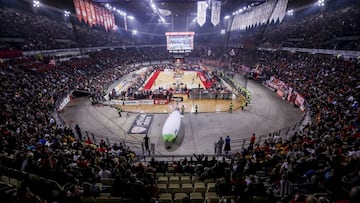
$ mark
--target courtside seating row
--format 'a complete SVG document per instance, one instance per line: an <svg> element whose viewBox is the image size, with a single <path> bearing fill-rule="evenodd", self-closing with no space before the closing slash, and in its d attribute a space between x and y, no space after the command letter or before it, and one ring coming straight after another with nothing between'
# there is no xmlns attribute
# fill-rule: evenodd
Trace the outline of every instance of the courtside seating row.
<svg viewBox="0 0 360 203"><path fill-rule="evenodd" d="M159 175L157 175L157 183L160 184L164 184L177 183L181 184L186 183L190 183L194 184L198 182L201 182L206 184L212 182L216 182L216 179L210 178L212 179L199 180L197 177L185 175L183 176L169 176L163 175L165 176Z"/></svg>
<svg viewBox="0 0 360 203"><path fill-rule="evenodd" d="M168 184L158 183L157 186L159 187L160 191L160 193L169 193L173 194L178 193L184 193L188 195L191 193L200 193L203 195L208 192L215 192L215 183L208 183L206 186L205 183L199 182L197 182L193 184L191 183L185 183L181 184L177 183L171 183L167 185Z"/></svg>

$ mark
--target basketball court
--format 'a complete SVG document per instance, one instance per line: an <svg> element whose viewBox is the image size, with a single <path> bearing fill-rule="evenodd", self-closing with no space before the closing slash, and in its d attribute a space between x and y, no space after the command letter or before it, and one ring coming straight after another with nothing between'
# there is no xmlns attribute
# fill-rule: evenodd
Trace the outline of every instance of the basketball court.
<svg viewBox="0 0 360 203"><path fill-rule="evenodd" d="M182 101L173 101L167 104L147 105L126 105L122 106L122 110L130 112L149 113L166 113L173 112L176 108L184 105L185 109L184 112L187 113L195 112L195 105L198 105L198 112L225 112L229 110L230 103L233 102L233 110L235 111L240 108L245 99L242 95L235 93L232 100L212 99L189 99L187 94L178 94L174 93L172 97L182 97ZM166 70L160 72L150 89L155 90L160 88L167 89L180 89L186 87L191 89L200 87L205 89L205 87L199 76L197 71L178 71ZM150 80L151 76L150 76L145 83L146 84Z"/></svg>

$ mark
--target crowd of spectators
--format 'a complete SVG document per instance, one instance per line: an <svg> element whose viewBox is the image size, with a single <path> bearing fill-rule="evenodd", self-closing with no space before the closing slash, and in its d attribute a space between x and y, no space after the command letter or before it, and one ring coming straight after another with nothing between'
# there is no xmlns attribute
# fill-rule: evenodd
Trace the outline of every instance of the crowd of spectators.
<svg viewBox="0 0 360 203"><path fill-rule="evenodd" d="M2 110L0 116L0 151L1 175L12 169L24 172L17 193L5 200L21 202L34 202L37 196L48 201L77 202L81 196L97 196L101 192L109 192L114 196L131 198L136 202L150 202L150 198L157 198L156 173L170 172L188 173L201 180L208 179L216 180L216 191L219 196L234 195L244 202L252 200L254 196L266 198L266 202L273 202L280 199L284 202L337 202L344 199L350 202L359 202L360 169L359 94L360 83L359 62L355 59L346 60L331 56L298 53L257 51L252 53L254 58L238 50L234 58L242 58L244 65L256 68L264 80L274 76L288 84L305 97L313 122L290 135L288 139L270 134L263 143L257 143L238 152L232 152L230 156L219 161L202 155L196 155L189 160L187 158L170 164L153 160L146 165L142 163L134 164L134 152L121 143L108 143L103 140L96 144L87 136L81 137L70 128L61 126L54 117L56 102L73 89L88 91L101 97L110 83L124 75L137 70L131 63L148 60L156 57L167 58L164 50L153 48L127 49L89 53L88 57L60 62L43 72L38 72L35 64L39 63L46 64L40 59L29 58L9 60L0 64L0 105ZM17 36L25 38L23 49L41 49L62 48L51 39L63 38L75 40L72 29L65 23L52 21L46 18L6 8L1 8L0 20L1 36ZM333 33L320 32L321 36L304 28L304 23L312 22L321 23L326 19L334 19L331 13L322 16L311 16L304 19L296 28L297 32L304 33L304 38L311 36L315 37L311 42L328 40L334 34L339 37L343 33L326 22L323 30L332 29ZM102 31L92 31L84 27L76 30L100 34L89 37L85 34L83 43L93 46L108 44L98 39L109 40ZM358 13L357 7L346 10L337 10L333 14L342 16L351 22L344 21L348 29L358 27L357 19L348 17ZM102 188L95 185L101 178L114 178L113 188ZM50 23L58 29L58 33L50 32L48 38L42 36L48 32L33 32ZM285 22L282 29L289 33L295 32ZM218 56L204 52L205 57L214 59ZM267 39L272 40L275 33L269 31ZM9 15L19 26L11 25ZM228 53L215 51L225 58ZM315 193L321 193L322 197L313 198ZM312 48L305 43L298 46ZM318 47L324 44L314 44ZM34 34L28 35L29 30Z"/></svg>
<svg viewBox="0 0 360 203"><path fill-rule="evenodd" d="M31 50L44 50L70 48L92 47L111 46L116 46L131 45L136 43L140 43L144 44L149 43L139 38L131 38L131 34L127 33L119 33L116 31L111 31L107 32L100 28L90 27L84 24L68 19L68 20L51 18L43 15L36 14L30 11L26 11L14 8L2 7L0 9L0 28L2 31L0 37L9 39L13 39L7 42L2 41L2 45L9 48L26 51Z"/></svg>
<svg viewBox="0 0 360 203"><path fill-rule="evenodd" d="M89 136L80 136L79 129L75 134L71 128L62 126L58 123L54 114L57 106L57 101L61 101L64 94L69 94L71 90L77 90L89 92L93 96L98 94L103 98L105 89L115 80L138 69L131 64L146 60L150 52L166 57L166 52L162 53L161 49L147 48L140 50L128 48L110 51L88 53L87 57L70 59L66 61L56 59L56 63L50 68L40 72L36 65L47 64L48 58L26 58L9 60L1 63L1 114L1 139L0 143L1 159L1 165L23 171L56 181L61 185L72 185L76 179L76 183L94 182L94 178L99 178L97 174L105 165L100 163L111 159L112 165L113 158L117 157L116 165L121 168L124 163L125 170L131 168L127 163L133 158L134 154L131 150L122 145L115 144L111 146L103 141L93 144ZM56 197L52 196L51 188L36 190L36 185L41 185L39 181L25 177L24 187L32 188L30 190L45 199L60 198L63 194ZM110 147L114 153L110 156L103 152ZM132 173L126 172L130 179ZM40 187L46 187L45 183ZM109 168L108 163L105 168ZM115 168L114 164L110 168Z"/></svg>
<svg viewBox="0 0 360 203"><path fill-rule="evenodd" d="M345 193L359 184L359 112L358 103L360 85L359 81L358 62L354 60L346 60L328 56L257 51L258 60L252 62L265 79L274 76L283 80L304 96L314 118L314 122L295 134L288 140L269 136L263 144L233 154L231 161L215 161L197 157L197 161L181 161L170 166L178 172L194 172L193 175L201 179L210 178L219 178L218 195L230 194L250 199L254 195L272 198L270 188L275 194L285 180L298 189L288 192L282 197L291 199L296 194L326 193L329 199L334 200L351 198ZM59 63L56 67L40 74L25 68L20 64L10 61L1 69L1 105L2 109L0 149L4 155L1 160L2 166L13 168L54 180L61 185L68 185L67 191L71 193L70 197L65 197L59 194L37 191L41 197L47 199L56 198L78 198L82 195L97 195L101 190L93 185L99 180L103 170L110 172L104 173L118 181L111 192L119 196L146 199L152 197L135 195L136 190L152 189L144 185L155 186L156 181L155 177L146 175L145 171L166 171L169 165L154 161L148 166L141 165L137 166L131 165L132 151L121 145L111 146L103 141L96 145L87 137L79 139L71 129L58 126L52 114L59 93L62 89L73 88L94 91L111 81L135 70L128 64L143 58L136 54L132 55L122 50L89 53L89 58L77 59ZM31 179L26 181L28 187L34 184ZM151 191L146 191L143 195L148 195ZM82 188L78 192L75 188Z"/></svg>

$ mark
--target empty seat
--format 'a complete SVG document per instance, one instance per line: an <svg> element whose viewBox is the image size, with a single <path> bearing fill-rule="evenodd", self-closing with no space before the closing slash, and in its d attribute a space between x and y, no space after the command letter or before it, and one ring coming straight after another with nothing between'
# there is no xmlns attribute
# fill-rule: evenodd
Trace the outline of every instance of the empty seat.
<svg viewBox="0 0 360 203"><path fill-rule="evenodd" d="M188 195L193 192L193 187L191 183L184 183L183 185L182 183L181 191L182 193L186 193Z"/></svg>
<svg viewBox="0 0 360 203"><path fill-rule="evenodd" d="M183 203L183 198L189 196L185 193L175 193L174 202L175 203Z"/></svg>
<svg viewBox="0 0 360 203"><path fill-rule="evenodd" d="M15 187L19 188L20 186L20 181L14 178L10 178L9 180L9 184Z"/></svg>
<svg viewBox="0 0 360 203"><path fill-rule="evenodd" d="M206 192L205 194L205 198L210 197L218 197L217 193L215 192Z"/></svg>
<svg viewBox="0 0 360 203"><path fill-rule="evenodd" d="M215 183L209 183L207 184L207 188L206 192L215 192Z"/></svg>
<svg viewBox="0 0 360 203"><path fill-rule="evenodd" d="M191 183L191 180L190 176L182 176L180 179L181 184L187 183Z"/></svg>
<svg viewBox="0 0 360 203"><path fill-rule="evenodd" d="M170 193L161 193L159 197L159 201L163 203L172 203L172 194Z"/></svg>
<svg viewBox="0 0 360 203"><path fill-rule="evenodd" d="M195 197L199 197L203 198L203 195L202 194L197 192L192 192L194 193L190 193L190 198Z"/></svg>
<svg viewBox="0 0 360 203"><path fill-rule="evenodd" d="M160 191L160 193L167 193L168 192L167 188L167 184L157 184L158 187Z"/></svg>
<svg viewBox="0 0 360 203"><path fill-rule="evenodd" d="M168 193L171 193L173 196L175 193L179 193L181 192L180 190L180 186L179 184L171 183L170 185L169 183L168 189Z"/></svg>
<svg viewBox="0 0 360 203"><path fill-rule="evenodd" d="M196 183L194 184L194 188L193 192L198 192L204 194L206 192L206 188L204 183Z"/></svg>
<svg viewBox="0 0 360 203"><path fill-rule="evenodd" d="M177 176L170 176L169 179L169 184L172 183L179 183L179 177Z"/></svg>
<svg viewBox="0 0 360 203"><path fill-rule="evenodd" d="M204 182L206 184L213 182L214 182L214 179L204 179L203 183Z"/></svg>
<svg viewBox="0 0 360 203"><path fill-rule="evenodd" d="M168 177L166 176L159 176L157 182L159 184L168 184Z"/></svg>
<svg viewBox="0 0 360 203"><path fill-rule="evenodd" d="M190 197L191 203L203 203L204 199L201 193L190 193Z"/></svg>
<svg viewBox="0 0 360 203"><path fill-rule="evenodd" d="M8 184L10 184L10 178L8 176L4 175L2 175L0 179L3 183Z"/></svg>

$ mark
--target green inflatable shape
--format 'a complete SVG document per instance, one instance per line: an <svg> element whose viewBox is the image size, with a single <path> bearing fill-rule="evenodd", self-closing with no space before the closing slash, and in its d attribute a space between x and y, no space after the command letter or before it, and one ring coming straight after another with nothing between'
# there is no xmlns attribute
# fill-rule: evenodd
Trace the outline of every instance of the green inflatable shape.
<svg viewBox="0 0 360 203"><path fill-rule="evenodd" d="M166 141L170 142L174 140L175 139L175 135L171 134L163 134L162 136L164 141Z"/></svg>

